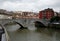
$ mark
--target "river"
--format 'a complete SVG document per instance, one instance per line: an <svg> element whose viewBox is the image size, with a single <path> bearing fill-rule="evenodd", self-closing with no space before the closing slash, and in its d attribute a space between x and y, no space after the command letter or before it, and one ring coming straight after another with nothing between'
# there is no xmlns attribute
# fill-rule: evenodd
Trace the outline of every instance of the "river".
<svg viewBox="0 0 60 41"><path fill-rule="evenodd" d="M37 29L34 25L35 24L30 24L28 27L28 29L18 29L20 26L16 24L8 26L6 26L6 27L9 37L10 41L60 41L60 30L58 29L45 28L41 28Z"/></svg>

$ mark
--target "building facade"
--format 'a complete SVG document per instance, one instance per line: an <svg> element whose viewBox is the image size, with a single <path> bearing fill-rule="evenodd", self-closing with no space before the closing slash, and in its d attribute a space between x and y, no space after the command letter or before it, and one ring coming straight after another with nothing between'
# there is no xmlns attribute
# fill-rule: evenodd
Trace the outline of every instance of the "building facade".
<svg viewBox="0 0 60 41"><path fill-rule="evenodd" d="M12 16L1 14L0 15L0 19L12 19Z"/></svg>
<svg viewBox="0 0 60 41"><path fill-rule="evenodd" d="M30 12L26 11L25 12L21 11L17 12L19 11L15 11L12 16L14 20L16 17L16 19L23 18L38 18L38 14L34 12Z"/></svg>
<svg viewBox="0 0 60 41"><path fill-rule="evenodd" d="M48 9L43 10L39 12L39 18L42 19L50 19L54 16L54 12L53 9L48 8Z"/></svg>

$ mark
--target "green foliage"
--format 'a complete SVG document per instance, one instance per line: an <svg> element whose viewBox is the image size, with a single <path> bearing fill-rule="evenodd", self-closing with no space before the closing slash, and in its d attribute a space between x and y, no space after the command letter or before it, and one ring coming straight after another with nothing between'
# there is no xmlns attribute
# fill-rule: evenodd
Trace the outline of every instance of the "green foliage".
<svg viewBox="0 0 60 41"><path fill-rule="evenodd" d="M51 22L55 21L59 21L60 19L60 17L56 16L53 16L50 21Z"/></svg>

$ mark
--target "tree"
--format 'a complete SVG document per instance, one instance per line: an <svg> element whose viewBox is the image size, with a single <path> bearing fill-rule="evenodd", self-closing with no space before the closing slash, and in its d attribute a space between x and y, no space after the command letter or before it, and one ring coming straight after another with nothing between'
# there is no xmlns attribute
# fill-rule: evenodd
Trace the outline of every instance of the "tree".
<svg viewBox="0 0 60 41"><path fill-rule="evenodd" d="M53 16L50 20L50 22L57 21L59 21L60 19L60 17L58 16Z"/></svg>

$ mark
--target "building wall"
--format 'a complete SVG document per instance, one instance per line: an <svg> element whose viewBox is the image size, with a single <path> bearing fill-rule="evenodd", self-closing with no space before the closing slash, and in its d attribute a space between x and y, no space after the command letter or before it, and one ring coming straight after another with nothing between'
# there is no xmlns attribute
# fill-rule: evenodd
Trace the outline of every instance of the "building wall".
<svg viewBox="0 0 60 41"><path fill-rule="evenodd" d="M53 9L48 8L48 9L43 10L39 12L39 18L42 19L50 19L54 16L54 12Z"/></svg>
<svg viewBox="0 0 60 41"><path fill-rule="evenodd" d="M43 18L42 14L43 16L43 12L41 10L39 13L39 18L42 19Z"/></svg>

